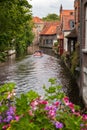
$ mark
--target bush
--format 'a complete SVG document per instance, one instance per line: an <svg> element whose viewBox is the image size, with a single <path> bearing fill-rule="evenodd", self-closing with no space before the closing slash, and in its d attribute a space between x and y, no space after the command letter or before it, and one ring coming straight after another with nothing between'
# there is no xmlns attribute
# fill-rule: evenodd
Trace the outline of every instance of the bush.
<svg viewBox="0 0 87 130"><path fill-rule="evenodd" d="M87 114L82 114L80 110L80 107L75 105L69 101L69 99L63 92L61 86L58 86L56 83L56 79L49 79L49 81L51 84L49 88L47 89L44 85L43 87L45 91L45 97L43 98L37 93L31 90L28 92L24 94L21 94L20 97L16 97L14 94L13 87L14 89L14 84L6 84L0 88L0 129L7 130L58 130L56 129L63 130L86 130L87 128Z"/></svg>

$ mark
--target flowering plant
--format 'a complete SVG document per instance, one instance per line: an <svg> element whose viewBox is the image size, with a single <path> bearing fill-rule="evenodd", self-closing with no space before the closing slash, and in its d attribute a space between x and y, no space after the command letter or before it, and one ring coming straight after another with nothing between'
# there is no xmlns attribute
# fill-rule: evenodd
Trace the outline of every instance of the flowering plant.
<svg viewBox="0 0 87 130"><path fill-rule="evenodd" d="M76 105L69 101L69 99L64 93L61 88L61 86L58 86L55 79L49 79L49 81L51 84L49 88L43 87L45 91L45 95L44 98L42 97L37 93L31 90L25 94L21 94L20 97L16 97L14 96L13 87L11 87L15 85L11 84L6 84L3 90L3 85L0 89L0 93L3 93L3 97L0 97L0 129L3 130L45 130L58 130L56 129L63 130L87 130L87 114L85 114L81 113L80 108L81 107L77 106ZM15 97L15 101L14 99L13 97ZM7 92L6 90L7 88Z"/></svg>

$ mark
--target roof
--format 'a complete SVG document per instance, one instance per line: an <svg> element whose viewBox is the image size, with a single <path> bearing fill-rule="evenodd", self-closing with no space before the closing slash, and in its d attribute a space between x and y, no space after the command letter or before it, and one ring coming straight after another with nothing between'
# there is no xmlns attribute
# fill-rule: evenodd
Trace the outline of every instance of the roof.
<svg viewBox="0 0 87 130"><path fill-rule="evenodd" d="M65 37L68 38L77 38L77 33L75 28Z"/></svg>
<svg viewBox="0 0 87 130"><path fill-rule="evenodd" d="M45 24L45 25L43 29L40 34L41 35L52 35L57 34L57 28L59 24L59 22L48 22L46 23Z"/></svg>
<svg viewBox="0 0 87 130"><path fill-rule="evenodd" d="M40 18L36 16L37 17L33 17L33 22L36 23L43 23L43 20Z"/></svg>

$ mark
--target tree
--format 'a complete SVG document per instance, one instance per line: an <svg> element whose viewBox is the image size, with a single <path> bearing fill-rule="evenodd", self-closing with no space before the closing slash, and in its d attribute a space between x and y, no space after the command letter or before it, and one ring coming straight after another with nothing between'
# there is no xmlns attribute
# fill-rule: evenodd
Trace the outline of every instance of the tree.
<svg viewBox="0 0 87 130"><path fill-rule="evenodd" d="M59 17L57 14L53 13L54 14L49 14L45 17L42 18L43 20L48 21L59 21L60 18Z"/></svg>
<svg viewBox="0 0 87 130"><path fill-rule="evenodd" d="M0 3L0 51L3 51L7 49L15 47L17 51L17 52L21 52L23 53L25 51L28 44L28 42L32 42L33 36L32 30L32 26L30 25L34 25L32 23L32 15L31 10L32 6L26 1L28 0L1 0Z"/></svg>

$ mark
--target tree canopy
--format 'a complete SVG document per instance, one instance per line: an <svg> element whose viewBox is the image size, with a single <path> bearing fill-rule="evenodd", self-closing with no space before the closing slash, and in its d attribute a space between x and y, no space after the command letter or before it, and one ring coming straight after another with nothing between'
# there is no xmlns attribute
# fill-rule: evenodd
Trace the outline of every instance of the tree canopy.
<svg viewBox="0 0 87 130"><path fill-rule="evenodd" d="M60 18L57 14L53 13L54 14L49 14L45 17L42 18L43 20L48 21L59 21Z"/></svg>
<svg viewBox="0 0 87 130"><path fill-rule="evenodd" d="M1 0L0 3L0 51L8 50L10 48L14 48L12 47L16 48L16 51L19 52L23 53L27 46L28 45L32 42L33 38L32 27L33 27L32 20L32 14L31 10L32 6L29 4L27 0Z"/></svg>

